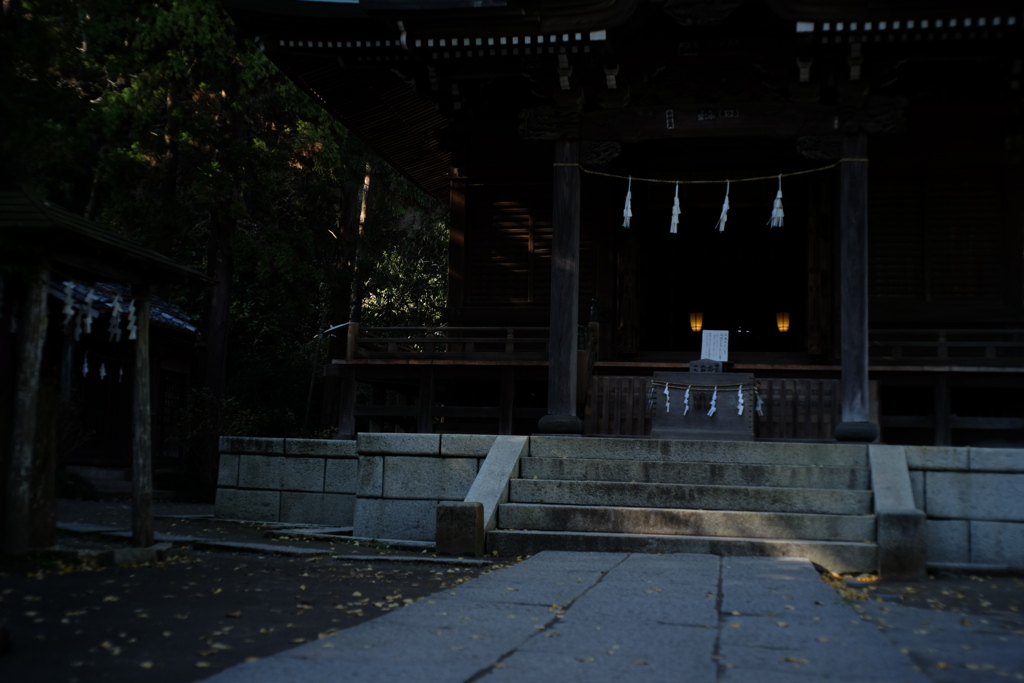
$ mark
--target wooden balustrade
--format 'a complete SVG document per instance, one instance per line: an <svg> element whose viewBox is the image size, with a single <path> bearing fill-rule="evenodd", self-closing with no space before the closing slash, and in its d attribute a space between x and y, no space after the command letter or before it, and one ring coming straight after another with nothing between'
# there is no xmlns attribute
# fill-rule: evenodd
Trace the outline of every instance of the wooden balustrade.
<svg viewBox="0 0 1024 683"><path fill-rule="evenodd" d="M441 357L461 360L495 358L547 359L549 337L548 328L536 327L439 327L362 327L354 341L354 358L398 358L414 354L420 357Z"/></svg>
<svg viewBox="0 0 1024 683"><path fill-rule="evenodd" d="M1024 330L1004 330L982 329L961 330L941 329L887 329L870 331L869 349L872 360L898 360L955 362L981 360L989 363L997 361L1019 364L1024 363Z"/></svg>

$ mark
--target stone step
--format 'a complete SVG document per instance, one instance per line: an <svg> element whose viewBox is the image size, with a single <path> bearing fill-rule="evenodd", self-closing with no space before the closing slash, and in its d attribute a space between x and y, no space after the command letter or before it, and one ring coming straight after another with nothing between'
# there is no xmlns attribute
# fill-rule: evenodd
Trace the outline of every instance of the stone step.
<svg viewBox="0 0 1024 683"><path fill-rule="evenodd" d="M806 489L771 487L699 486L686 485L566 480L514 479L510 482L509 502L572 505L712 510L737 510L771 512L803 512L825 514L845 514L862 515L872 513L872 493L868 491L852 491L829 489Z"/></svg>
<svg viewBox="0 0 1024 683"><path fill-rule="evenodd" d="M549 549L595 552L694 553L724 556L760 556L805 558L833 572L844 573L874 572L877 567L877 545L868 543L810 541L641 534L608 534L569 532L495 530L487 533L487 550L503 557L527 556Z"/></svg>
<svg viewBox="0 0 1024 683"><path fill-rule="evenodd" d="M873 515L841 515L643 508L592 506L568 506L511 503L499 505L498 528L506 530L523 529L539 531L558 531L615 534L641 534L757 538L771 539L870 542L875 541L875 519Z"/></svg>
<svg viewBox="0 0 1024 683"><path fill-rule="evenodd" d="M757 486L828 489L870 489L870 472L869 468L853 467L700 463L653 461L630 461L614 459L595 459L528 457L520 462L520 478L533 479L636 482L641 483L670 483L700 485Z"/></svg>
<svg viewBox="0 0 1024 683"><path fill-rule="evenodd" d="M530 457L559 458L615 459L641 461L738 463L809 466L821 465L839 467L868 467L867 446L862 444L769 442L759 441L687 441L626 438L574 438L536 435L531 437Z"/></svg>

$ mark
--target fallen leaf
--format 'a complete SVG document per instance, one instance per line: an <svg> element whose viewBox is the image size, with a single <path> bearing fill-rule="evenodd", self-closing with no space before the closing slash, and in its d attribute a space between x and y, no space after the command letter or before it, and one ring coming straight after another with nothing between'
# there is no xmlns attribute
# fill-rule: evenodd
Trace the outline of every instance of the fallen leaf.
<svg viewBox="0 0 1024 683"><path fill-rule="evenodd" d="M103 598L103 602L116 602L121 600L118 596L108 595Z"/></svg>
<svg viewBox="0 0 1024 683"><path fill-rule="evenodd" d="M235 611L229 612L225 614L225 617L230 618L239 618L241 615L241 611L237 610Z"/></svg>
<svg viewBox="0 0 1024 683"><path fill-rule="evenodd" d="M253 662L259 660L259 656L248 656L242 661L247 662Z"/></svg>
<svg viewBox="0 0 1024 683"><path fill-rule="evenodd" d="M207 668L211 666L209 662L207 661L201 661L203 660L195 662L195 666L198 668Z"/></svg>

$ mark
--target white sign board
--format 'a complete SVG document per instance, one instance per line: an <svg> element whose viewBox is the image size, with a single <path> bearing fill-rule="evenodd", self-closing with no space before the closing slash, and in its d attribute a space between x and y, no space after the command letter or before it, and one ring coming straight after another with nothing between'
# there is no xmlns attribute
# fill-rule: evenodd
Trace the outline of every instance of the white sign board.
<svg viewBox="0 0 1024 683"><path fill-rule="evenodd" d="M703 330L701 358L702 359L724 362L728 362L728 340L729 332L726 330Z"/></svg>

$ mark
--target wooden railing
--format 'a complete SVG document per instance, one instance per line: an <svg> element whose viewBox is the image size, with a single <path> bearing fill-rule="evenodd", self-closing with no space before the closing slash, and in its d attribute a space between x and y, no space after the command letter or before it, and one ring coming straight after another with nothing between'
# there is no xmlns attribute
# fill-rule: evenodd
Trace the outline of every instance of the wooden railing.
<svg viewBox="0 0 1024 683"><path fill-rule="evenodd" d="M880 329L869 332L869 351L872 359L883 360L962 362L974 360L995 361L1008 361L1014 364L1024 363L1024 330L989 330L983 329L961 330L937 329Z"/></svg>
<svg viewBox="0 0 1024 683"><path fill-rule="evenodd" d="M835 380L762 378L758 380L760 395L764 402L762 415L756 417L759 438L799 440L831 440L834 435L834 428L839 420L839 382ZM653 391L650 377L630 376L594 376L592 380L585 412L584 433L588 435L615 436L645 436L651 433L653 402L664 400L659 392Z"/></svg>
<svg viewBox="0 0 1024 683"><path fill-rule="evenodd" d="M419 357L439 357L462 360L471 359L547 359L549 332L548 328L531 327L360 327L350 330L348 358L372 358L393 359L415 355Z"/></svg>

